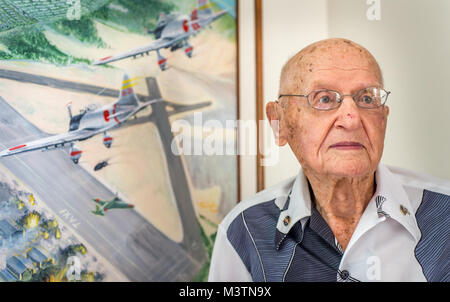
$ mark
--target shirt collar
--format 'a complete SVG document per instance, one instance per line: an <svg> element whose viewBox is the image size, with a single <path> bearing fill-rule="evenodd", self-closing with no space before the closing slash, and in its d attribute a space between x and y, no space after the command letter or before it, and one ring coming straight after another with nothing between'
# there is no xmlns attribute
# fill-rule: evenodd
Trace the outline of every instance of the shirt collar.
<svg viewBox="0 0 450 302"><path fill-rule="evenodd" d="M288 234L293 225L294 225L303 218L311 216L311 200L309 187L308 182L304 174L302 169L300 169L300 172L295 179L291 191L288 196L285 204L280 213L277 225L277 230L283 234Z"/></svg>
<svg viewBox="0 0 450 302"><path fill-rule="evenodd" d="M420 239L421 233L416 220L411 202L402 184L396 176L386 167L380 164L376 172L376 191L372 199L375 199L378 215L379 217L384 216L390 217L402 225L414 238L417 243Z"/></svg>
<svg viewBox="0 0 450 302"><path fill-rule="evenodd" d="M383 216L392 218L402 225L413 236L417 243L420 239L421 234L414 215L413 214L411 203L400 181L384 165L380 164L379 165L375 175L376 179L376 190L374 195L369 203L375 202L377 206L377 214L380 219L384 219ZM277 224L277 234L275 240L276 245L278 248L291 229L297 222L301 221L302 227L304 229L304 218L311 216L311 199L308 181L302 169L301 168L299 173L295 179L290 193L283 207L280 207L281 211ZM365 209L368 210L373 208L371 206Z"/></svg>

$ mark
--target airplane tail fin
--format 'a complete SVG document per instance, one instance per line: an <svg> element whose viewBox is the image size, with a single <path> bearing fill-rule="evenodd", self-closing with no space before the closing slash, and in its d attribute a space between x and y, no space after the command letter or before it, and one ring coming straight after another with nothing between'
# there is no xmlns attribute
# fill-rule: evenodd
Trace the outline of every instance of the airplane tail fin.
<svg viewBox="0 0 450 302"><path fill-rule="evenodd" d="M66 105L66 106L68 110L68 112L70 119L71 120L73 116L72 113L71 109L72 103L70 100Z"/></svg>
<svg viewBox="0 0 450 302"><path fill-rule="evenodd" d="M138 100L133 88L136 84L136 82L137 78L130 79L127 74L125 74L123 79L120 93L119 98L119 102L118 100L117 105L121 106L137 106L138 104Z"/></svg>
<svg viewBox="0 0 450 302"><path fill-rule="evenodd" d="M158 25L165 24L167 20L167 18L164 12L161 12L159 16L158 23L157 23Z"/></svg>
<svg viewBox="0 0 450 302"><path fill-rule="evenodd" d="M213 13L211 6L211 4L209 0L197 0L197 3L196 10L193 11L191 15L193 17L200 19L208 17L209 17L214 14Z"/></svg>

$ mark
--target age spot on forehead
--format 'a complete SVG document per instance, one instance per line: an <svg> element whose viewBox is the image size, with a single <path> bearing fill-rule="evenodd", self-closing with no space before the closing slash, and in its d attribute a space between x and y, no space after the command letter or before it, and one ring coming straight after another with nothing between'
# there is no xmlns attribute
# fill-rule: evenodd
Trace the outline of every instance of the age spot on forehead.
<svg viewBox="0 0 450 302"><path fill-rule="evenodd" d="M354 46L352 42L348 40L344 40L342 41L350 45Z"/></svg>
<svg viewBox="0 0 450 302"><path fill-rule="evenodd" d="M309 50L309 53L313 53L317 47L318 46L314 46L310 48L312 49ZM300 57L300 59L301 59L301 58Z"/></svg>

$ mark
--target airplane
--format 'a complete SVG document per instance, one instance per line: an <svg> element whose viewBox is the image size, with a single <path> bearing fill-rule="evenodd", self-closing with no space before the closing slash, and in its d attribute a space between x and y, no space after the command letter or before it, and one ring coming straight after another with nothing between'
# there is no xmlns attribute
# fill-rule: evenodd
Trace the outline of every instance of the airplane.
<svg viewBox="0 0 450 302"><path fill-rule="evenodd" d="M170 48L170 52L183 48L187 57L191 58L193 53L193 47L189 44L188 40L190 36L195 35L200 31L222 16L226 14L228 10L223 10L217 13L212 12L210 0L197 0L197 8L192 11L190 17L176 12L168 15L161 13L158 22L157 27L153 30L147 32L155 36L155 40L149 44L127 52L113 56L109 56L93 62L93 65L101 65L131 57L135 59L139 56L149 55L150 51L156 51L157 55L158 65L162 71L166 70L166 65L167 59L159 53L162 48Z"/></svg>
<svg viewBox="0 0 450 302"><path fill-rule="evenodd" d="M115 198L110 201L103 201L98 198L94 199L93 200L97 203L95 211L91 211L91 214L92 213L99 216L105 216L106 212L110 209L119 209L130 208L134 208L134 205L123 202L120 198L116 196Z"/></svg>
<svg viewBox="0 0 450 302"><path fill-rule="evenodd" d="M130 79L126 73L123 78L122 85L118 100L114 103L97 108L89 106L80 111L79 115L72 115L71 106L70 102L67 107L70 119L69 126L69 131L66 133L53 135L29 142L23 143L0 152L0 158L15 155L26 152L38 150L47 151L53 150L70 146L69 156L76 165L84 152L76 147L75 142L86 140L98 134L103 133L103 143L105 147L110 148L114 139L108 132L108 131L121 126L139 112L154 103L164 101L159 97L146 102L141 102L137 97L132 87L135 86L135 79Z"/></svg>

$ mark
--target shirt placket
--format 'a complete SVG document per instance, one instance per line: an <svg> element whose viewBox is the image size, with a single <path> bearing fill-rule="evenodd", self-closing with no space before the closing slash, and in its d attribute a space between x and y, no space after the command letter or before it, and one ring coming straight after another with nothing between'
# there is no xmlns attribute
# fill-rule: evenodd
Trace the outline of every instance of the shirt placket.
<svg viewBox="0 0 450 302"><path fill-rule="evenodd" d="M351 282L360 281L351 276L351 270L347 264L349 261L348 257L349 251L357 245L360 238L371 229L379 223L384 222L388 216L383 210L382 206L380 204L379 200L383 200L383 203L387 199L382 196L376 196L381 198L375 198L370 201L366 209L362 215L345 251L344 250L337 274L337 282Z"/></svg>

